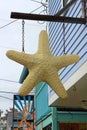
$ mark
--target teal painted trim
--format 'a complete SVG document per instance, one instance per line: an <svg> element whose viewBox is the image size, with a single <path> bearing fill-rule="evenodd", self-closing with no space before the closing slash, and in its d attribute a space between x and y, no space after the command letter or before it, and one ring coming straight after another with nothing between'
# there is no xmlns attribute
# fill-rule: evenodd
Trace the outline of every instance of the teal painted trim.
<svg viewBox="0 0 87 130"><path fill-rule="evenodd" d="M19 81L19 83L23 83L24 79L27 77L28 73L29 73L27 68L25 67L24 67L21 74Z"/></svg>
<svg viewBox="0 0 87 130"><path fill-rule="evenodd" d="M42 122L46 119L51 115L52 115L52 111L50 110L46 113L45 114L45 115L40 117L40 119L36 121L36 125L40 124Z"/></svg>
<svg viewBox="0 0 87 130"><path fill-rule="evenodd" d="M60 125L58 121L57 124L57 130L60 130Z"/></svg>
<svg viewBox="0 0 87 130"><path fill-rule="evenodd" d="M53 107L52 110L52 130L58 130L58 126L57 117L58 116L57 112L57 108L55 107Z"/></svg>
<svg viewBox="0 0 87 130"><path fill-rule="evenodd" d="M82 112L84 111L57 111L59 115L60 114L62 113L63 115L63 113L70 114L68 113L77 114L83 114L83 115L87 114L87 111Z"/></svg>
<svg viewBox="0 0 87 130"><path fill-rule="evenodd" d="M43 83L44 82L41 82L37 84L35 88L35 95L37 95L37 94Z"/></svg>
<svg viewBox="0 0 87 130"><path fill-rule="evenodd" d="M40 90L38 89L37 93L35 93L35 101L36 115L36 121L40 120L41 119L46 115L48 114L48 113L51 109L52 108L48 106L48 85L44 85L46 86L42 86ZM40 86L39 87L40 89ZM38 91L39 91L39 92L38 93Z"/></svg>
<svg viewBox="0 0 87 130"><path fill-rule="evenodd" d="M47 126L52 123L52 112L51 115L48 116L39 122L36 126L36 130L40 130L41 125L42 125L42 129L43 128Z"/></svg>
<svg viewBox="0 0 87 130"><path fill-rule="evenodd" d="M36 87L35 91L37 91L35 95L35 97L37 97L44 87L46 85L48 85L44 82L41 82L39 86L39 83ZM39 87L38 92L37 89L38 85L40 88ZM41 85L41 86L40 87L40 85Z"/></svg>
<svg viewBox="0 0 87 130"><path fill-rule="evenodd" d="M60 122L78 122L81 123L79 122L83 123L87 122L87 112L58 112L58 114L57 121Z"/></svg>
<svg viewBox="0 0 87 130"><path fill-rule="evenodd" d="M40 130L40 125L38 125L37 127L36 125L36 130Z"/></svg>
<svg viewBox="0 0 87 130"><path fill-rule="evenodd" d="M43 128L47 126L52 123L52 115L49 116L49 117L44 120L42 124Z"/></svg>

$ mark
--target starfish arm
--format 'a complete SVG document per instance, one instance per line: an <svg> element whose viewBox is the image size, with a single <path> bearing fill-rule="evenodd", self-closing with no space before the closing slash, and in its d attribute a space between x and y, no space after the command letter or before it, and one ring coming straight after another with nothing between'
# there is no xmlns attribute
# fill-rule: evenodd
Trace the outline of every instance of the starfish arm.
<svg viewBox="0 0 87 130"><path fill-rule="evenodd" d="M7 50L6 56L12 60L13 60L25 66L27 66L27 63L28 65L30 60L30 64L32 60L33 62L33 57L31 55L23 53L24 52L18 52L13 50L9 50L8 52Z"/></svg>
<svg viewBox="0 0 87 130"><path fill-rule="evenodd" d="M56 73L54 73L50 74L47 78L47 81L46 81L54 91L57 95L63 99L67 98L67 96L68 96L66 91L58 76Z"/></svg>
<svg viewBox="0 0 87 130"><path fill-rule="evenodd" d="M38 49L37 53L46 54L52 54L50 53L49 42L47 32L44 30L43 30L40 32L38 44Z"/></svg>
<svg viewBox="0 0 87 130"><path fill-rule="evenodd" d="M33 72L30 72L26 79L24 81L18 92L20 96L25 96L29 93L30 93L33 88L40 82L40 75L36 69L34 70L31 71Z"/></svg>
<svg viewBox="0 0 87 130"><path fill-rule="evenodd" d="M74 54L70 55L68 55L60 56L56 57L58 56L54 57L54 63L55 63L57 68L60 69L67 66L77 62L79 61L79 56Z"/></svg>

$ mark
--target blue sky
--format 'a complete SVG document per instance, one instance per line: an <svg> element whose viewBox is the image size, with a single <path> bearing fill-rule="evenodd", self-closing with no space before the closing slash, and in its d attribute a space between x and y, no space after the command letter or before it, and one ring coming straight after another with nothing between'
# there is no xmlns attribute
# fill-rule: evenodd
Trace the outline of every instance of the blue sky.
<svg viewBox="0 0 87 130"><path fill-rule="evenodd" d="M39 9L33 12L33 13L37 13L39 14L45 8L39 2L41 1L39 0L34 0L36 1L30 0L4 0L0 0L0 109L4 111L7 109L11 108L13 106L13 102L12 100L8 100L8 98L13 99L13 94L7 93L3 93L6 92L13 92L13 93L17 92L21 84L18 83L23 67L23 66L7 58L6 55L7 50L13 50L22 51L22 21L20 20L15 21L15 19L12 19L10 18L11 12L18 12L29 13L38 8L39 7L40 7ZM46 23L42 24L40 24L36 21L27 21L26 19L25 24L25 52L28 53L35 53L37 49L38 39L38 38L40 31L46 28ZM7 97L6 99L3 97ZM12 22L14 23L11 23Z"/></svg>

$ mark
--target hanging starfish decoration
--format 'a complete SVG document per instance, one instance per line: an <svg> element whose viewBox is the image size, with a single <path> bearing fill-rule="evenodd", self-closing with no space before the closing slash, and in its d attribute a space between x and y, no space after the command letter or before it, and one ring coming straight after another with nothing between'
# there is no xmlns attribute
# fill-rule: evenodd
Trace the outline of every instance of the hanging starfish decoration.
<svg viewBox="0 0 87 130"><path fill-rule="evenodd" d="M44 30L43 29L40 33L39 38L38 49L36 53L34 54L28 54L21 52L19 52L11 50L7 51L6 55L11 59L25 66L29 69L29 74L25 80L20 88L18 93L22 96L26 96L38 83L42 81L47 82L50 86L55 92L59 97L63 98L63 99L67 97L67 93L60 80L58 75L58 71L64 67L65 67L74 63L78 61L79 60L79 56L77 55L71 55L57 56L53 56L50 51L49 44L48 36L46 31Z"/></svg>

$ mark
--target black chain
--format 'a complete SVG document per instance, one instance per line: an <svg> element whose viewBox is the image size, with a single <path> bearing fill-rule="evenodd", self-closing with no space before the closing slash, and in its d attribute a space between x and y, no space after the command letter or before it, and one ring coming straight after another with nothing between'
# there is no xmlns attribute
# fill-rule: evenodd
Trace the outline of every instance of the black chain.
<svg viewBox="0 0 87 130"><path fill-rule="evenodd" d="M65 56L66 52L66 50L65 52L66 48L65 43L66 43L65 34L65 24L64 22L62 26L63 28L63 44L64 50L63 48L64 54Z"/></svg>
<svg viewBox="0 0 87 130"><path fill-rule="evenodd" d="M26 21L22 20L22 52L25 52L24 47L24 26L25 22Z"/></svg>

